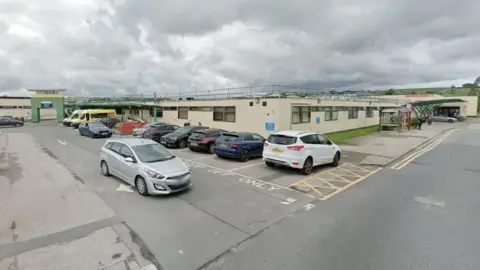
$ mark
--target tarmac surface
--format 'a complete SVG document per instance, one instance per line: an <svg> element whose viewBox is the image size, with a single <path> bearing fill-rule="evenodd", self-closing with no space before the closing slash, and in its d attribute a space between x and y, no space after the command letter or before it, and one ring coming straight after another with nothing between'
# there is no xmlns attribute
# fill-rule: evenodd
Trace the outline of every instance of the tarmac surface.
<svg viewBox="0 0 480 270"><path fill-rule="evenodd" d="M4 129L0 131L15 136L30 134L43 149L71 171L74 178L68 181L84 184L95 193L114 214L113 218L128 228L140 243L145 255L159 268L168 269L405 269L413 265L413 269L424 269L425 264L417 264L407 247L408 243L394 236L397 232L407 238L412 238L412 230L420 230L424 237L430 237L426 230L436 227L420 218L424 214L419 206L430 206L428 215L440 209L448 210L449 204L442 208L436 193L427 189L436 185L423 183L440 176L443 170L449 170L450 164L440 164L442 170L433 169L438 164L432 164L433 176L428 176L427 171L408 171L418 162L433 154L464 132L480 132L466 127L452 134L444 143L400 170L359 164L368 154L344 151L341 165L336 168L324 166L315 169L312 175L305 177L295 170L266 167L261 159L253 159L245 163L183 149L172 149L174 153L185 160L192 167L193 187L189 190L175 195L155 197L141 197L135 190L116 178L102 176L99 167L98 152L105 139L95 139L79 136L78 131L60 126L32 126L15 129ZM427 239L418 238L419 247L429 246ZM394 258L394 252L400 252L404 262ZM449 256L450 249L444 248L443 252ZM411 219L415 224L411 226L405 221ZM71 234L67 230L59 230L67 235ZM463 223L461 228L472 229ZM450 232L450 228L443 225L444 230ZM477 143L468 135L473 145ZM444 243L437 239L433 243Z"/></svg>

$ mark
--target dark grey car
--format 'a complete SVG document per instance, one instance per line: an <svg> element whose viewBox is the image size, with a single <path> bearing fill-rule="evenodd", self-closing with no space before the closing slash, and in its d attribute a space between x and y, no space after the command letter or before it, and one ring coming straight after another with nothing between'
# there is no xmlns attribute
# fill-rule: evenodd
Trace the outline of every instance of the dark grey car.
<svg viewBox="0 0 480 270"><path fill-rule="evenodd" d="M87 122L80 124L78 130L79 130L79 134L83 136L83 135L88 136L92 138L97 137L111 137L112 135L112 130L105 126L103 123L99 122Z"/></svg>
<svg viewBox="0 0 480 270"><path fill-rule="evenodd" d="M0 126L6 126L19 127L23 126L24 123L22 121L9 117L0 117Z"/></svg>

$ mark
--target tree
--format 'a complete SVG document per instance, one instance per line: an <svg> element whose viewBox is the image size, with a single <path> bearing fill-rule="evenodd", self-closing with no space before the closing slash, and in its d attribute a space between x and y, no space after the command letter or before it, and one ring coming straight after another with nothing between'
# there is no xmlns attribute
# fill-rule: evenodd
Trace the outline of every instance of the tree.
<svg viewBox="0 0 480 270"><path fill-rule="evenodd" d="M464 88L468 88L472 89L477 88L479 87L474 83L466 83L461 86Z"/></svg>
<svg viewBox="0 0 480 270"><path fill-rule="evenodd" d="M390 90L386 91L385 95L394 95L395 93L393 89L388 89Z"/></svg>

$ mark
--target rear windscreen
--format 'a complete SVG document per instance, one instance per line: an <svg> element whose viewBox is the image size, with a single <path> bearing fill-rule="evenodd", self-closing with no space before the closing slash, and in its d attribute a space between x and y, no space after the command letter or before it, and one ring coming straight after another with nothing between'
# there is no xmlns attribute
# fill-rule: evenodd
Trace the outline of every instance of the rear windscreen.
<svg viewBox="0 0 480 270"><path fill-rule="evenodd" d="M234 134L224 133L221 137L223 140L228 142L229 141L235 141L239 136Z"/></svg>
<svg viewBox="0 0 480 270"><path fill-rule="evenodd" d="M267 142L275 144L284 145L288 145L295 144L298 138L289 136L281 135L270 135L267 140Z"/></svg>

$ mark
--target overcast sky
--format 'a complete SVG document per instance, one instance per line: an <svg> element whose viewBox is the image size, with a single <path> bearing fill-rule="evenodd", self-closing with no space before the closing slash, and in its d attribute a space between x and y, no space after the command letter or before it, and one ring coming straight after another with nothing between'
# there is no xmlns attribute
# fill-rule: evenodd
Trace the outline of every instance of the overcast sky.
<svg viewBox="0 0 480 270"><path fill-rule="evenodd" d="M480 1L474 0L225 0L0 0L0 94L24 94L23 88L68 88L69 95L117 95L129 93L170 93L238 86L271 84L302 85L320 89L377 89L382 87L459 85L474 80L480 73Z"/></svg>

